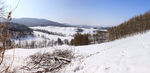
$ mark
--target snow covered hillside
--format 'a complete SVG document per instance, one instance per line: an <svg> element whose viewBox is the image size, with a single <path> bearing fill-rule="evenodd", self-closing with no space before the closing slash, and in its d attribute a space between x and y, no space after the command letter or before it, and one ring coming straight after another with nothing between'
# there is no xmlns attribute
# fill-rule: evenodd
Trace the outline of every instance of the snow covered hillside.
<svg viewBox="0 0 150 73"><path fill-rule="evenodd" d="M58 38L62 39L60 40L65 40L66 39L70 41L73 37L73 35L80 31L82 34L90 33L91 34L95 33L97 30L98 29L90 28L92 29L87 28L83 28L71 27L64 27L50 26L38 26L34 27L30 27L31 29L36 30L45 30L49 32L56 33L56 35L52 34L48 34L43 32L38 31L34 31L34 33L33 33L35 37L35 38L28 39L28 40L26 38L26 41L31 40L34 40L38 42L38 41L42 41L46 39L48 41L53 41L51 40L56 41L57 41ZM59 35L57 34L61 34L64 36Z"/></svg>
<svg viewBox="0 0 150 73"><path fill-rule="evenodd" d="M150 32L149 32L145 34L144 35L140 34L136 36L123 39L112 42L101 44L86 46L78 47L74 47L79 50L77 51L81 53L80 54L84 55L84 58L79 60L76 60L75 63L74 63L66 68L68 70L64 70L68 72L69 73L150 73L150 62L149 64L150 58L150 40L149 35L150 37Z"/></svg>
<svg viewBox="0 0 150 73"><path fill-rule="evenodd" d="M51 47L43 49L22 49L20 48L9 50L6 52L6 56L8 59L9 61L13 55L14 50L15 51L14 60L14 64L13 62L12 68L14 68L20 73L24 71L19 71L21 69L18 68L25 64L24 62L27 57L37 52L47 52L52 51L55 49L72 49L77 57L70 63L72 64L70 64L60 71L57 73L150 73L150 40L149 35L150 37L150 31L148 32L144 34L139 34L135 36L122 39L111 42L100 44L84 46L80 46L76 47L72 46L65 46L67 45Z"/></svg>

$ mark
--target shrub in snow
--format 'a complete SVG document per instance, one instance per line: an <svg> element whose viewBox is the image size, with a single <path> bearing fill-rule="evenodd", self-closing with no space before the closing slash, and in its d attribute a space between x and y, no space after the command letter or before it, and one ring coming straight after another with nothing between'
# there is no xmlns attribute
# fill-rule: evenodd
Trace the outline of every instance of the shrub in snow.
<svg viewBox="0 0 150 73"><path fill-rule="evenodd" d="M68 64L71 63L71 59L75 58L74 57L74 55L72 51L70 50L56 50L52 53L42 53L44 54L40 53L37 53L33 55L29 56L29 58L27 62L27 65L22 67L22 69L25 69L26 70L40 73L41 72L50 72L54 73L58 71L63 67Z"/></svg>
<svg viewBox="0 0 150 73"><path fill-rule="evenodd" d="M65 44L69 45L69 43L68 39L65 39L64 42Z"/></svg>
<svg viewBox="0 0 150 73"><path fill-rule="evenodd" d="M57 40L58 45L62 45L63 43L63 42L59 37Z"/></svg>

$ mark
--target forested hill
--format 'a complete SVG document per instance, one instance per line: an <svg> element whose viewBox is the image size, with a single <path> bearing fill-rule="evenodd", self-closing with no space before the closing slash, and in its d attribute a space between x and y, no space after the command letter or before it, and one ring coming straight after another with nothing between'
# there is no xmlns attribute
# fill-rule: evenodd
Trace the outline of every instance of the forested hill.
<svg viewBox="0 0 150 73"><path fill-rule="evenodd" d="M150 11L149 11L145 13L134 17L127 21L117 26L112 27L108 29L109 33L109 40L113 40L126 37L129 36L131 36L138 33L143 33L147 31L148 30L150 30Z"/></svg>
<svg viewBox="0 0 150 73"><path fill-rule="evenodd" d="M22 38L27 36L32 35L33 31L33 30L28 27L27 26L16 23L9 22L8 24L7 22L8 29L9 27L9 31L10 33L12 38L17 38L15 39L19 38Z"/></svg>

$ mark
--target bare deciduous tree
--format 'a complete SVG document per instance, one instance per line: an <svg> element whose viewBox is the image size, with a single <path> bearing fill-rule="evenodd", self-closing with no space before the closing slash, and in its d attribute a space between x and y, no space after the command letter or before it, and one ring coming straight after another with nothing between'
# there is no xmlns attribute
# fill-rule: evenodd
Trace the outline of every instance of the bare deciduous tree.
<svg viewBox="0 0 150 73"><path fill-rule="evenodd" d="M3 0L0 0L0 21L1 19L0 24L0 44L1 42L0 51L0 65L1 69L0 67L0 73L8 73L8 71L10 67L11 66L7 66L3 65L3 63L5 51L8 47L7 46L7 42L10 37L9 30L8 31L8 26L5 24L8 23L11 17L11 13L10 11L7 18L7 13L5 11L5 6Z"/></svg>
<svg viewBox="0 0 150 73"><path fill-rule="evenodd" d="M109 41L112 41L117 39L124 38L130 36L132 36L139 33L144 33L148 31L149 29L150 31L150 11L149 11L145 13L134 17L127 21L117 26L112 27L108 29L109 33Z"/></svg>

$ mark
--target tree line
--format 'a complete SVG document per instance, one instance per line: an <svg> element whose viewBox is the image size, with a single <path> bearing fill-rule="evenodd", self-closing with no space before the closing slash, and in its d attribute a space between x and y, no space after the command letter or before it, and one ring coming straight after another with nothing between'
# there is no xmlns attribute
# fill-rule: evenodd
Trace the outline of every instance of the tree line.
<svg viewBox="0 0 150 73"><path fill-rule="evenodd" d="M45 40L37 41L36 40L30 41L18 40L18 43L16 40L16 42L12 40L10 43L13 45L13 48L25 48L30 49L37 48L41 48L50 47L58 45L69 45L69 43L68 39L65 39L63 40L59 38L57 40L43 39Z"/></svg>
<svg viewBox="0 0 150 73"><path fill-rule="evenodd" d="M77 33L75 34L73 39L71 40L70 45L76 45L74 46L85 45L94 44L103 43L108 41L108 32L106 31L100 30L95 33L93 34L85 34Z"/></svg>

